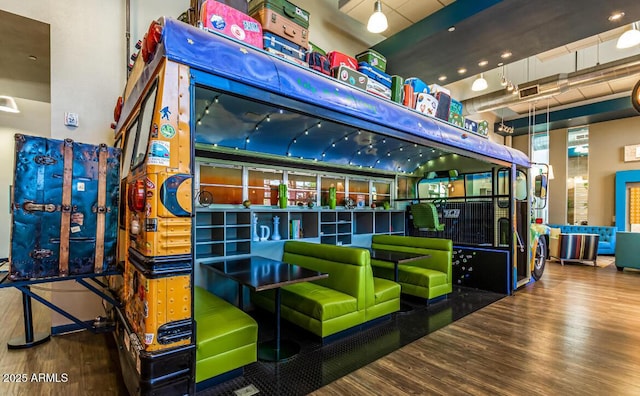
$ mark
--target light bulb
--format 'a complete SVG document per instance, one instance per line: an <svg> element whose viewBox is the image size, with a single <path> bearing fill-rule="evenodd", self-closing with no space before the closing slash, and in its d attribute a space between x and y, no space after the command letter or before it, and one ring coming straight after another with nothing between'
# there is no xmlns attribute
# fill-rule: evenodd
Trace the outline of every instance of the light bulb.
<svg viewBox="0 0 640 396"><path fill-rule="evenodd" d="M374 5L374 10L373 14L369 18L367 26L367 30L373 33L381 33L385 31L388 27L388 22L386 17L382 11L381 1L376 1Z"/></svg>
<svg viewBox="0 0 640 396"><path fill-rule="evenodd" d="M640 31L636 29L634 24L632 24L632 29L625 32L621 35L616 44L616 48L621 49L631 48L636 45L640 44Z"/></svg>
<svg viewBox="0 0 640 396"><path fill-rule="evenodd" d="M473 82L472 87L472 91L482 91L486 89L487 89L488 85L487 81L484 78L482 72L479 77Z"/></svg>

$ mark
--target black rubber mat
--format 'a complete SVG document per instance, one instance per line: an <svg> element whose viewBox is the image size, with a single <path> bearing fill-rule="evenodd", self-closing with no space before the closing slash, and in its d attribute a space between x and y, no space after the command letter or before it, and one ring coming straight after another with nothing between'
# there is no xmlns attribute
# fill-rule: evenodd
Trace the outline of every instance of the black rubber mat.
<svg viewBox="0 0 640 396"><path fill-rule="evenodd" d="M366 328L342 336L323 345L319 338L284 321L282 323L282 338L297 342L301 347L300 354L284 362L272 363L258 361L245 367L243 375L199 392L198 396L229 395L305 395L382 357L422 337L502 298L501 294L454 286L454 290L448 299L425 306L421 301L403 300L414 308L411 312L395 314ZM259 341L273 339L273 314L256 310L252 314L259 323Z"/></svg>

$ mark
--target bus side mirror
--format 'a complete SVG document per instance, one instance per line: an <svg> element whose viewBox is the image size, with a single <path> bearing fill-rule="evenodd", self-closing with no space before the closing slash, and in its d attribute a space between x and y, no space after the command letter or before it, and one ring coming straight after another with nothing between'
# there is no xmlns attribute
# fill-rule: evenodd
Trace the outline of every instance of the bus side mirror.
<svg viewBox="0 0 640 396"><path fill-rule="evenodd" d="M542 199L546 198L547 190L547 186L548 180L547 175L543 174L542 175L538 175L535 177L534 196L538 198L542 198Z"/></svg>

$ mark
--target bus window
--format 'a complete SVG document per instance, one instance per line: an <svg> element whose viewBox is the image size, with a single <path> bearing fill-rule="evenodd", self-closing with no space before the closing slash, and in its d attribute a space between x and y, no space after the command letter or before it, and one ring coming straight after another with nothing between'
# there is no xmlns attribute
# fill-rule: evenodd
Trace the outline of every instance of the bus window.
<svg viewBox="0 0 640 396"><path fill-rule="evenodd" d="M440 178L438 179L420 179L418 186L418 196L422 199L428 198L432 199L447 198L449 195L449 179Z"/></svg>
<svg viewBox="0 0 640 396"><path fill-rule="evenodd" d="M125 134L125 139L124 154L122 158L121 169L121 179L126 179L128 175L131 168L131 164L135 143L138 127L138 118L136 118L129 128L127 130Z"/></svg>
<svg viewBox="0 0 640 396"><path fill-rule="evenodd" d="M489 172L466 174L464 176L465 182L466 196L485 196L492 195L492 174L489 170Z"/></svg>
<svg viewBox="0 0 640 396"><path fill-rule="evenodd" d="M521 170L517 170L516 177L516 181L514 191L516 201L517 200L526 200L528 195L527 182L527 178L526 173ZM500 169L498 173L498 195L506 195L510 192L508 190L509 176L509 171L506 169Z"/></svg>
<svg viewBox="0 0 640 396"><path fill-rule="evenodd" d="M507 169L500 169L498 172L497 185L498 183L498 195L508 195L509 193L509 170Z"/></svg>
<svg viewBox="0 0 640 396"><path fill-rule="evenodd" d="M526 173L520 170L517 170L516 178L515 195L515 199L521 201L527 199L528 194Z"/></svg>
<svg viewBox="0 0 640 396"><path fill-rule="evenodd" d="M136 153L131 168L133 169L143 162L146 155L152 123L155 105L154 105L157 92L157 81L151 89L142 105L140 125L136 147Z"/></svg>

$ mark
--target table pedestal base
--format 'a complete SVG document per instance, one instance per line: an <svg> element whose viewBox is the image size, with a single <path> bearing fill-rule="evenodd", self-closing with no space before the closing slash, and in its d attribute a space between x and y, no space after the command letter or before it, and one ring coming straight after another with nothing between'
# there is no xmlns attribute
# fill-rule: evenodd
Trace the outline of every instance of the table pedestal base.
<svg viewBox="0 0 640 396"><path fill-rule="evenodd" d="M400 314L404 314L412 312L414 309L415 308L411 305L403 302L401 302L399 311L396 311Z"/></svg>
<svg viewBox="0 0 640 396"><path fill-rule="evenodd" d="M282 340L281 339L279 353L276 348L276 340L272 340L259 343L257 353L259 361L278 362L288 360L300 352L300 346L296 343L289 340Z"/></svg>

